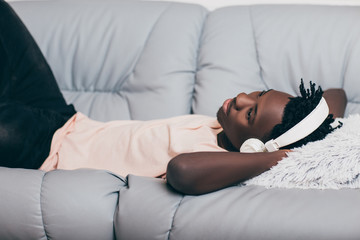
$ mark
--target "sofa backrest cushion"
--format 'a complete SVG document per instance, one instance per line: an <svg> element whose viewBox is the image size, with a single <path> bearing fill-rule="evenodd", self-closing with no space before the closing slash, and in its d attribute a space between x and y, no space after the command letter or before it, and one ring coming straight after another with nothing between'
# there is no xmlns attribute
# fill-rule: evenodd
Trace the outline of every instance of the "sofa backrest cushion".
<svg viewBox="0 0 360 240"><path fill-rule="evenodd" d="M40 46L52 69L63 93L68 102L74 103L77 110L97 120L130 119L136 119L143 120L161 118L190 113L200 36L207 10L197 5L160 2L123 1L110 0L106 1L48 1L12 2L11 4L22 19Z"/></svg>
<svg viewBox="0 0 360 240"><path fill-rule="evenodd" d="M208 17L204 28L199 55L198 67L193 106L194 113L209 115L215 115L216 111L227 98L234 97L239 93L253 91L253 89L265 89L266 87L261 79L260 70L257 58L256 46L254 40L252 22L249 8L245 7L235 7L233 8L225 8L211 13Z"/></svg>
<svg viewBox="0 0 360 240"><path fill-rule="evenodd" d="M215 116L216 112L226 98L233 97L240 92L248 92L273 88L295 95L299 94L298 86L302 77L307 84L311 80L324 88L345 88L349 101L346 114L360 113L360 95L356 92L360 88L357 79L360 74L360 28L356 22L360 22L360 6L268 5L238 6L221 8L211 12L198 5L163 2L125 1L108 0L104 1L45 1L15 2L11 3L35 37L51 66L62 90L68 102L74 103L78 110L97 120L130 119L146 120L192 113Z"/></svg>
<svg viewBox="0 0 360 240"><path fill-rule="evenodd" d="M256 5L254 6L242 6L221 8L211 12L205 25L200 52L194 99L194 113L214 115L225 99L232 97L241 92L248 92L272 88L293 94L299 94L298 87L302 77L307 84L310 80L326 88L344 88L347 94L349 102L346 113L360 113L360 83L358 79L360 75L360 26L354 23L360 22L360 7L323 6L305 5Z"/></svg>

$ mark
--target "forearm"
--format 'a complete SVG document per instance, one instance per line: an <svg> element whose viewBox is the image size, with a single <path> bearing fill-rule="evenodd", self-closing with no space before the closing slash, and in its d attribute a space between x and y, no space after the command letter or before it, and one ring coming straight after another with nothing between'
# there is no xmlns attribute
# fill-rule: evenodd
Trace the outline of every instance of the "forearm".
<svg viewBox="0 0 360 240"><path fill-rule="evenodd" d="M328 104L330 113L334 115L334 118L341 117L343 117L347 103L347 99L345 91L343 89L339 89L335 88L333 89L329 89L324 91L323 97L324 97Z"/></svg>
<svg viewBox="0 0 360 240"><path fill-rule="evenodd" d="M178 191L188 194L201 194L214 191L220 189L236 184L265 172L273 166L286 155L285 151L279 151L271 153L249 153L227 152L201 152L182 154L172 159L168 165L167 174L167 180L170 185Z"/></svg>

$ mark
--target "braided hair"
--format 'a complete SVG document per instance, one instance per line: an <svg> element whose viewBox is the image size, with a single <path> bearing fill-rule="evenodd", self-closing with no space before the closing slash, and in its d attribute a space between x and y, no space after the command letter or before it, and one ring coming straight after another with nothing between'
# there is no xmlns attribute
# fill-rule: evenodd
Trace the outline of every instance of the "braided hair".
<svg viewBox="0 0 360 240"><path fill-rule="evenodd" d="M290 97L290 101L288 103L285 107L284 112L281 123L276 125L273 129L270 134L270 139L274 139L281 135L294 126L307 116L317 106L321 99L323 94L322 88L320 86L316 89L316 84L310 81L310 89L305 89L303 79L301 79L300 90L301 96L294 97ZM284 147L284 148L289 149L302 146L310 142L316 141L325 138L326 135L330 133L336 129L341 127L342 123L340 121L338 126L334 127L330 125L334 122L333 114L329 114L322 124L312 133L306 137L294 143Z"/></svg>

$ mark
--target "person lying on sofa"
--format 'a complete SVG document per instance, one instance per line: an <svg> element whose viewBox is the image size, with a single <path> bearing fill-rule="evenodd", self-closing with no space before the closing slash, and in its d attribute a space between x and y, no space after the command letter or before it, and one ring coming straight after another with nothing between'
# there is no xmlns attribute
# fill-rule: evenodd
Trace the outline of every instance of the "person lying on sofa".
<svg viewBox="0 0 360 240"><path fill-rule="evenodd" d="M342 89L329 89L324 92L320 88L316 89L313 83L307 92L301 82L301 97L295 97L275 90L259 91L248 94L242 92L234 98L226 100L218 112L217 118L198 115L189 115L150 121L114 121L105 123L92 120L75 110L73 106L66 103L58 87L52 72L39 48L26 28L16 14L6 2L0 0L0 161L0 165L5 167L49 170L62 169L91 168L108 170L123 176L131 174L154 177L166 177L168 183L178 191L188 194L200 194L210 192L230 186L265 172L286 156L286 150L255 153L240 153L239 149L245 140L255 137L264 141L278 136L289 129L317 107L323 95L329 106L331 113L313 133L297 143L285 147L289 149L307 142L321 139L336 128L330 125L334 121L333 117L342 117L346 106L346 95Z"/></svg>

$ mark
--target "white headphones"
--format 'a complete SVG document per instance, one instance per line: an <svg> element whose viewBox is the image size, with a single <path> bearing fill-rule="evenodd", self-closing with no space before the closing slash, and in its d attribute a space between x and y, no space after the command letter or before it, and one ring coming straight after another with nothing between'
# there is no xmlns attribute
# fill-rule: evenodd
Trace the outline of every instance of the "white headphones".
<svg viewBox="0 0 360 240"><path fill-rule="evenodd" d="M298 141L304 138L309 135L319 127L324 121L327 117L329 113L329 108L324 98L322 98L319 103L313 111L302 120L286 132L275 139L271 139L264 144L260 139L251 138L245 141L240 148L240 152L244 153L261 152L271 152L279 150L282 147L289 145Z"/></svg>

